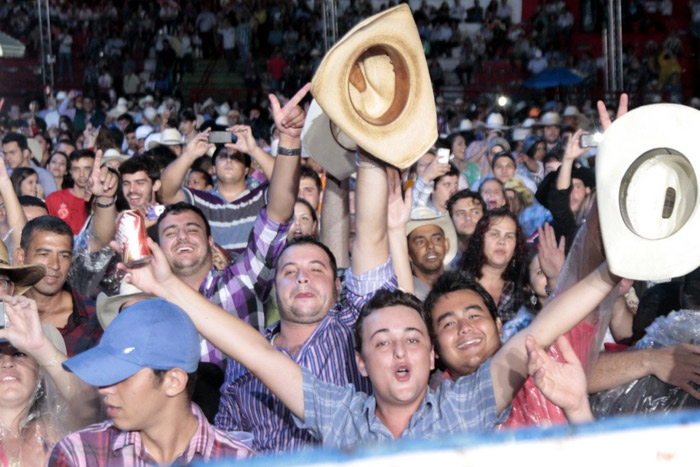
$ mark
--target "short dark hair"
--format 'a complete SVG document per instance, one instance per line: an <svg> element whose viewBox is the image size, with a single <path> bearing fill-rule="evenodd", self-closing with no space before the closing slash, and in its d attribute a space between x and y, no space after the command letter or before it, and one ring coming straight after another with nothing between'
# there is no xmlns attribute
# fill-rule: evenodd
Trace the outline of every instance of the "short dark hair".
<svg viewBox="0 0 700 467"><path fill-rule="evenodd" d="M434 180L435 185L437 185L443 178L451 176L455 176L459 177L460 173L458 169L456 168L454 164L450 163L450 167L448 171L444 174L438 177Z"/></svg>
<svg viewBox="0 0 700 467"><path fill-rule="evenodd" d="M134 174L141 171L145 172L152 182L154 182L160 179L160 170L156 162L152 158L141 155L139 156L135 156L128 159L121 163L119 167L119 172L122 176L126 174Z"/></svg>
<svg viewBox="0 0 700 467"><path fill-rule="evenodd" d="M33 196L26 195L18 196L18 201L21 206L32 206L42 208L48 210L48 209L44 201L37 197Z"/></svg>
<svg viewBox="0 0 700 467"><path fill-rule="evenodd" d="M211 236L211 229L208 220L200 208L182 201L173 204L167 205L164 210L158 218L156 225L156 231L159 232L159 226L166 216L170 214L178 214L184 212L193 212L199 216L204 222L206 231L207 238ZM158 242L160 242L160 236L158 232Z"/></svg>
<svg viewBox="0 0 700 467"><path fill-rule="evenodd" d="M126 126L124 133L126 135L131 133L135 133L138 127L138 125L133 122Z"/></svg>
<svg viewBox="0 0 700 467"><path fill-rule="evenodd" d="M9 132L3 137L2 142L3 145L8 144L14 142L18 144L20 150L24 151L29 149L28 147L27 138L23 135L19 133L13 132Z"/></svg>
<svg viewBox="0 0 700 467"><path fill-rule="evenodd" d="M180 120L191 121L196 121L197 119L196 115L193 110L194 109L188 108L186 108L180 112Z"/></svg>
<svg viewBox="0 0 700 467"><path fill-rule="evenodd" d="M193 173L198 173L202 175L204 179L205 183L205 184L213 186L214 182L212 176L206 171L200 168L194 168L190 170L190 175Z"/></svg>
<svg viewBox="0 0 700 467"><path fill-rule="evenodd" d="M95 159L95 153L92 151L88 149L79 149L72 152L71 153L69 157L69 161L72 163L77 161L80 159L84 158L88 158Z"/></svg>
<svg viewBox="0 0 700 467"><path fill-rule="evenodd" d="M320 194L322 190L322 183L319 174L314 170L310 167L302 164L300 171L300 179L305 178L311 178L314 182Z"/></svg>
<svg viewBox="0 0 700 467"><path fill-rule="evenodd" d="M15 192L17 196L21 195L21 185L23 181L32 175L37 175L38 178L37 172L33 168L29 167L18 167L14 169L10 178Z"/></svg>
<svg viewBox="0 0 700 467"><path fill-rule="evenodd" d="M337 277L338 270L337 265L336 259L333 253L326 245L311 236L305 235L288 241L280 253L278 257L278 261L286 250L292 247L300 245L313 245L319 247L328 255L334 277Z"/></svg>
<svg viewBox="0 0 700 467"><path fill-rule="evenodd" d="M21 234L20 246L26 253L33 237L36 232L47 232L67 236L71 239L71 251L73 248L73 233L69 225L64 221L57 217L49 215L45 215L36 218L28 222L24 227Z"/></svg>
<svg viewBox="0 0 700 467"><path fill-rule="evenodd" d="M132 115L127 112L124 113L118 116L117 121L123 120L127 120L129 121L129 125L133 123L134 121L134 119Z"/></svg>
<svg viewBox="0 0 700 467"><path fill-rule="evenodd" d="M356 322L354 330L354 338L355 350L360 354L363 345L362 334L364 320L371 314L376 311L385 308L398 305L406 306L416 311L424 322L430 332L429 317L425 311L426 309L419 299L412 294L398 290L394 290L380 289L363 307ZM430 333L430 337L432 341L432 333Z"/></svg>
<svg viewBox="0 0 700 467"><path fill-rule="evenodd" d="M483 199L479 193L467 189L462 190L458 191L450 197L447 203L447 209L451 217L453 214L453 208L455 203L460 200L470 198L479 203L483 211L486 211L486 205Z"/></svg>
<svg viewBox="0 0 700 467"><path fill-rule="evenodd" d="M464 290L468 290L477 293L484 303L490 315L495 321L498 315L496 304L487 290L475 279L463 271L459 270L449 270L440 276L434 283L430 291L425 300L424 305L428 317L427 321L430 334L434 337L436 333L432 325L432 313L437 301L444 296L450 293Z"/></svg>
<svg viewBox="0 0 700 467"><path fill-rule="evenodd" d="M191 403L194 393L197 382L197 371L191 373L187 373L188 378L185 389L188 399ZM154 384L152 385L155 387L159 387L163 383L165 375L169 370L159 369L154 369L152 368Z"/></svg>
<svg viewBox="0 0 700 467"><path fill-rule="evenodd" d="M162 169L164 169L171 163L177 159L176 155L168 146L159 144L149 150L145 151L141 156L150 159L157 165L159 174Z"/></svg>

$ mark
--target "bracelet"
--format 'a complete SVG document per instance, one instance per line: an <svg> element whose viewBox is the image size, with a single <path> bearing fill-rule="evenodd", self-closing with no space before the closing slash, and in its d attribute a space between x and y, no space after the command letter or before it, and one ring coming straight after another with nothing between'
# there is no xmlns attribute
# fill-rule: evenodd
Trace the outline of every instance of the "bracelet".
<svg viewBox="0 0 700 467"><path fill-rule="evenodd" d="M277 152L278 155L289 156L300 156L301 154L301 148L294 148L296 149L281 147L283 146L279 146Z"/></svg>
<svg viewBox="0 0 700 467"><path fill-rule="evenodd" d="M96 201L96 203L97 207L104 208L109 208L115 204L116 200L116 195L112 200L112 201L106 204L102 203L101 203L98 201Z"/></svg>

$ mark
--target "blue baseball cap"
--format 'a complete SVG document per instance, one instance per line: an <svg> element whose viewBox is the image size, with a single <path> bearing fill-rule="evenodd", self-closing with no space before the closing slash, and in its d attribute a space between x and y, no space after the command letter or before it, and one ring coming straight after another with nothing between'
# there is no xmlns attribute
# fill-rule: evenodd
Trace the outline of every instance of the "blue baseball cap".
<svg viewBox="0 0 700 467"><path fill-rule="evenodd" d="M199 335L189 316L180 308L162 299L151 299L141 301L127 308L117 316L107 328L98 345L65 361L63 367L91 385L100 387L113 385L128 378L143 368L166 370L178 367L190 374L197 369L200 356Z"/></svg>

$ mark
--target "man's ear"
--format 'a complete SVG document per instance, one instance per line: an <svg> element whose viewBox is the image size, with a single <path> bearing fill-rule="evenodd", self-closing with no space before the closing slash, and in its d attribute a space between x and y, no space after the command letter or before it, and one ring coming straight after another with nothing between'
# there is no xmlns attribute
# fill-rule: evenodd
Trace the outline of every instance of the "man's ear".
<svg viewBox="0 0 700 467"><path fill-rule="evenodd" d="M162 183L161 185L161 180L156 180L153 184L153 190L154 192L158 192L160 190Z"/></svg>
<svg viewBox="0 0 700 467"><path fill-rule="evenodd" d="M339 297L342 289L342 286L341 279L336 277L335 282L336 291Z"/></svg>
<svg viewBox="0 0 700 467"><path fill-rule="evenodd" d="M496 324L497 332L499 339L499 340L503 337L502 328L502 322L500 317L496 317L495 324Z"/></svg>
<svg viewBox="0 0 700 467"><path fill-rule="evenodd" d="M20 265L24 265L25 263L25 253L23 249L21 248L16 248L14 252L14 259L16 264Z"/></svg>
<svg viewBox="0 0 700 467"><path fill-rule="evenodd" d="M360 353L360 352L355 351L355 356L358 369L358 370L362 376L367 377L368 377L368 375L364 359L363 358Z"/></svg>
<svg viewBox="0 0 700 467"><path fill-rule="evenodd" d="M178 396L186 390L188 379L188 374L183 370L179 368L174 368L167 371L165 375L161 386L167 396L172 397Z"/></svg>

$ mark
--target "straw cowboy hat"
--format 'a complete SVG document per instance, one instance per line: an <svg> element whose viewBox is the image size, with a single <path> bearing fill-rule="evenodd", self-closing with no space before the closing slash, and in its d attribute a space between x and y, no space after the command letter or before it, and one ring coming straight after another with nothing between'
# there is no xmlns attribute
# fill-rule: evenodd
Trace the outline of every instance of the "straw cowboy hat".
<svg viewBox="0 0 700 467"><path fill-rule="evenodd" d="M637 280L658 280L684 275L700 266L700 249L696 247L700 223L700 210L698 182L700 171L700 156L694 134L700 126L700 110L676 104L655 104L641 107L631 111L618 119L604 132L596 160L597 196L602 238L610 270L620 276Z"/></svg>
<svg viewBox="0 0 700 467"><path fill-rule="evenodd" d="M408 237L413 230L425 225L435 225L441 228L445 236L449 241L449 248L443 261L443 265L448 265L457 254L458 244L458 240L455 228L451 219L447 214L437 215L428 207L418 207L412 210L410 219L406 225L406 236Z"/></svg>
<svg viewBox="0 0 700 467"><path fill-rule="evenodd" d="M9 259L9 254L4 242L0 241L0 274L6 275L15 285L15 293L20 295L27 291L32 286L41 280L46 273L46 269L44 265L40 264L24 265L11 265Z"/></svg>
<svg viewBox="0 0 700 467"><path fill-rule="evenodd" d="M420 38L409 7L404 3L364 20L347 33L325 56L313 78L311 92L320 106L334 124L353 141L376 157L399 168L407 168L418 159L431 147L438 137L435 103L427 65Z"/></svg>
<svg viewBox="0 0 700 467"><path fill-rule="evenodd" d="M102 161L102 165L104 165L111 161L116 160L120 163L125 161L131 157L129 155L121 154L117 149L111 148L104 151Z"/></svg>
<svg viewBox="0 0 700 467"><path fill-rule="evenodd" d="M123 305L128 301L155 298L154 296L143 292L134 285L123 280L120 285L119 294L114 296L109 297L103 292L99 293L96 299L96 312L98 320L102 328L106 329L112 321L119 313Z"/></svg>

